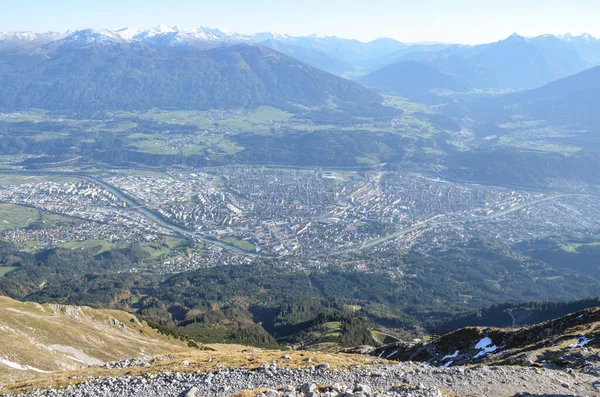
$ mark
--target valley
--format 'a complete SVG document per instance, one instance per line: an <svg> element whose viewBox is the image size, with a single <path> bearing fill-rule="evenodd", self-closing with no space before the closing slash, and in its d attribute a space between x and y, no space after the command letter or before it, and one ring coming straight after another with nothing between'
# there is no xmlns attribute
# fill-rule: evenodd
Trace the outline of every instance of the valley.
<svg viewBox="0 0 600 397"><path fill-rule="evenodd" d="M0 32L0 331L0 394L26 396L157 395L182 396L451 396L596 395L599 389L598 314L600 287L600 150L597 109L600 97L600 40L588 35L511 36L486 44L403 43L386 37L368 41L316 35L249 34L203 27L191 30L163 25L153 29L82 29L59 33Z"/></svg>

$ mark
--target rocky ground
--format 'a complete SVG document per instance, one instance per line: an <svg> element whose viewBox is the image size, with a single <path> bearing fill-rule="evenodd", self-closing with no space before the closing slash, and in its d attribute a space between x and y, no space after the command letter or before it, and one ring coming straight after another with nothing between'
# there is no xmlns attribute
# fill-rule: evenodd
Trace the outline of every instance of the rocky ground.
<svg viewBox="0 0 600 397"><path fill-rule="evenodd" d="M398 342L378 348L358 347L347 351L363 354L369 354L386 359L398 361L418 361L440 366L455 366L476 364L533 366L561 368L580 368L600 362L600 307L584 310L529 327L519 328L498 328L466 327L427 342L415 343Z"/></svg>
<svg viewBox="0 0 600 397"><path fill-rule="evenodd" d="M327 364L300 369L278 368L276 364L264 365L256 370L238 368L224 369L214 372L200 372L195 373L167 372L152 375L148 374L139 377L121 376L102 379L91 378L78 385L72 385L63 390L43 389L19 395L23 397L44 396L124 396L162 397L167 396L188 397L211 396L230 396L246 391L243 396L291 397L296 396L411 396L418 397L452 395L457 396L476 396L499 397L523 395L542 396L600 396L600 368L590 367L583 370L555 370L531 367L501 366L452 367L446 368L417 363L400 363L386 365L364 366L347 370L331 370Z"/></svg>

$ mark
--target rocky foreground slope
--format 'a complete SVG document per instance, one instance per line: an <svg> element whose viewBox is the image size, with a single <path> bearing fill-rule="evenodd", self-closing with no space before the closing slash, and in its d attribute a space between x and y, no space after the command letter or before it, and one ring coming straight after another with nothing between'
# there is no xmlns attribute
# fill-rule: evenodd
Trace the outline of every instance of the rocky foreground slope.
<svg viewBox="0 0 600 397"><path fill-rule="evenodd" d="M303 369L280 367L275 364L269 364L257 369L231 368L208 372L202 371L181 372L176 368L155 374L149 371L139 376L119 375L102 379L94 376L81 379L81 383L60 390L49 388L21 393L20 396L144 396L148 397L169 396L193 397L198 396L260 396L279 397L308 396L312 397L325 396L477 396L501 397L521 395L550 396L594 396L600 394L600 378L594 374L553 370L542 370L530 367L496 366L441 368L419 363L399 363L395 364L377 364L337 370L325 365L307 367ZM184 366L194 368L194 363L184 362Z"/></svg>
<svg viewBox="0 0 600 397"><path fill-rule="evenodd" d="M266 397L325 396L405 396L409 397L448 396L600 396L600 328L600 309L590 309L528 328L514 329L466 328L423 344L396 344L377 349L354 349L354 353L323 353L311 351L280 351L256 349L233 345L211 345L211 350L188 349L177 341L161 336L126 313L63 306L22 303L0 298L0 318L4 339L17 353L19 361L11 355L11 348L0 343L0 372L13 371L35 375L15 382L0 381L0 395L37 396L160 396L187 397L210 396ZM84 358L106 359L109 355L141 358L91 365ZM66 365L79 366L77 370L63 371L50 368L49 361L57 359L59 369ZM148 358L152 351L170 354Z"/></svg>

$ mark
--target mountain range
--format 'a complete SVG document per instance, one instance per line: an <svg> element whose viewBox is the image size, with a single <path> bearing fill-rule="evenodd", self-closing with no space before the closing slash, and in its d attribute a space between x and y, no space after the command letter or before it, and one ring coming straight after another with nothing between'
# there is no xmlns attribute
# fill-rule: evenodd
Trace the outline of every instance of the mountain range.
<svg viewBox="0 0 600 397"><path fill-rule="evenodd" d="M586 101L579 106L580 99L597 95L594 67L600 65L600 40L588 35L523 37L516 34L498 42L472 46L449 44L405 44L392 39L381 38L366 43L350 39L316 36L296 37L266 33L248 35L203 27L192 31L162 25L148 31L128 28L115 31L90 29L61 33L0 32L0 107L4 110L35 108L66 111L93 111L115 109L207 109L250 108L266 105L289 109L327 107L371 108L382 100L376 91L388 92L427 104L452 103L457 97L484 92L523 91L519 93L496 96L490 103L476 98L477 105L470 110L479 118L481 108L491 115L507 115L501 106L517 104L520 111L547 120L547 109L557 109L552 118L564 123L577 121ZM570 87L571 96L543 94L562 86ZM578 77L540 87L578 73ZM525 107L525 97L531 97ZM356 82L346 79L353 76Z"/></svg>
<svg viewBox="0 0 600 397"><path fill-rule="evenodd" d="M27 46L5 51L0 59L0 107L5 110L33 108L67 111L162 108L167 109L254 108L265 104L282 108L299 105L309 107L350 103L354 106L368 106L382 101L378 94L358 84L315 68L261 45L249 43L243 43L206 49L180 51L170 48L156 48L136 42L128 42L116 33L93 31L80 31L34 48Z"/></svg>
<svg viewBox="0 0 600 397"><path fill-rule="evenodd" d="M153 48L175 48L180 50L209 49L239 43L261 44L317 68L346 77L355 77L374 72L392 63L408 61L419 61L428 63L442 72L451 74L480 88L491 89L522 89L533 88L600 64L600 40L586 34L579 36L566 35L562 36L546 35L528 38L515 34L505 39L494 43L478 45L441 44L437 43L409 44L388 38L381 38L368 42L329 36L314 35L299 37L270 33L242 34L230 31L203 27L193 30L187 30L171 26L161 25L155 28L146 30L127 28L114 31L94 29L87 29L62 33L0 32L0 50L9 48L42 46L57 42L83 45L98 44L141 43Z"/></svg>

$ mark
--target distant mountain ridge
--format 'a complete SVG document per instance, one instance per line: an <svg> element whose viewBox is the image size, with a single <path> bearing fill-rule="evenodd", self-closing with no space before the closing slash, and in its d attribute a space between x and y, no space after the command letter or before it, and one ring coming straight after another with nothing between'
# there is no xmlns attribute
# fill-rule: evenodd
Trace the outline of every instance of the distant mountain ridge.
<svg viewBox="0 0 600 397"><path fill-rule="evenodd" d="M261 45L244 43L203 50L177 51L170 48L155 48L135 42L129 42L113 32L86 30L76 32L32 50L25 48L5 52L0 59L0 108L6 110L37 108L60 111L95 111L125 109L138 110L154 108L171 109L211 109L254 108L264 105L276 106L280 108L300 106L312 107L353 105L367 107L381 102L381 96L358 84L322 71Z"/></svg>
<svg viewBox="0 0 600 397"><path fill-rule="evenodd" d="M432 91L436 90L457 91L463 92L471 89L471 86L466 82L448 73L443 72L439 70L433 65L426 62L410 61L405 61L392 64L361 78L356 80L366 86L389 90L402 96L424 103L435 102L435 95Z"/></svg>
<svg viewBox="0 0 600 397"><path fill-rule="evenodd" d="M500 101L503 106L509 105L532 118L550 121L560 125L567 125L572 127L593 130L600 128L600 120L596 114L597 105L600 100L600 65L579 73L550 83L535 89L502 96Z"/></svg>
<svg viewBox="0 0 600 397"><path fill-rule="evenodd" d="M358 79L362 83L397 93L413 99L418 99L428 93L433 88L445 88L441 78L442 73L464 83L462 88L450 83L455 91L468 92L473 89L488 90L517 90L532 89L565 77L576 74L590 68L600 65L600 41L588 35L559 37L551 35L528 38L515 34L498 42L473 46L452 45L435 47L410 48L387 56L395 62ZM402 73L410 62L420 62L422 66L420 72L413 67L410 73ZM425 76L432 77L433 69L438 72L437 78L432 78L441 86L433 85Z"/></svg>
<svg viewBox="0 0 600 397"><path fill-rule="evenodd" d="M372 72L395 62L410 61L432 61L439 70L451 74L478 87L491 88L532 88L600 64L600 40L588 35L574 36L570 35L558 36L549 35L527 38L515 34L506 39L491 44L471 45L429 43L406 44L390 38L379 38L368 42L331 36L310 35L306 36L292 36L268 32L249 34L205 27L189 30L174 26L160 25L151 29L124 28L114 31L102 29L86 29L62 33L0 32L0 50L25 46L36 47L63 40L71 43L91 44L141 43L153 48L194 49L208 49L240 43L262 44L310 65L341 76L354 77Z"/></svg>
<svg viewBox="0 0 600 397"><path fill-rule="evenodd" d="M515 34L498 42L472 46L448 44L405 44L392 39L380 38L367 43L356 40L314 35L298 37L269 33L245 34L203 27L193 30L187 30L171 26L161 25L155 28L144 30L128 28L118 30L86 29L62 33L0 32L0 73L0 89L7 88L5 98L0 100L0 105L7 109L35 106L42 108L87 108L104 109L120 106L125 109L151 106L167 108L197 108L254 107L264 105L286 106L293 103L305 106L321 106L326 103L357 102L361 105L378 101L374 93L356 84L321 74L321 70L347 78L357 78L358 83L429 104L447 103L449 98L439 98L440 94L462 94L481 91L529 90L600 65L600 40L589 35L573 36L546 35L528 38ZM253 54L264 58L250 67L247 50L243 57L221 69L224 52L218 50L242 45L248 48L259 46L275 50L268 54L263 49ZM76 80L81 72L87 75L76 88L64 74L68 68ZM189 87L171 85L174 76L196 82ZM67 94L72 96L67 104L59 98L60 87L71 84ZM133 98L127 99L117 95L125 82ZM95 88L88 86L89 78L100 78L91 71L101 71L104 80L94 82ZM98 95L110 86L114 88L111 96ZM227 78L237 81L225 81L222 74L227 71ZM87 87L83 99L80 87ZM198 62L193 69L190 60ZM311 69L299 66L297 60ZM277 72L270 68L277 63ZM284 63L279 55L288 57Z"/></svg>

